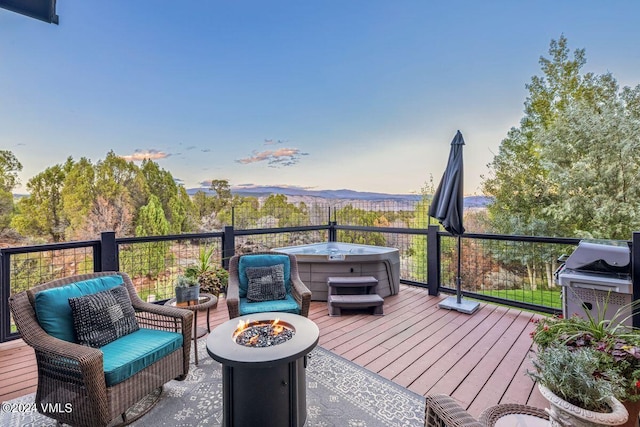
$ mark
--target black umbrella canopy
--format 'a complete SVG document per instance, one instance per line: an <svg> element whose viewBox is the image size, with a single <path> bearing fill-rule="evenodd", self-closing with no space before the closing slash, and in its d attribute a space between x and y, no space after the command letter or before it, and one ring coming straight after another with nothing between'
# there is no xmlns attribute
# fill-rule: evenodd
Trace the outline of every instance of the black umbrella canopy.
<svg viewBox="0 0 640 427"><path fill-rule="evenodd" d="M445 229L452 234L458 236L463 234L465 230L463 226L463 201L464 197L463 188L463 146L465 143L461 133L458 129L457 133L451 143L451 147L448 162L442 178L438 187L433 197L429 210L429 215L439 220Z"/></svg>

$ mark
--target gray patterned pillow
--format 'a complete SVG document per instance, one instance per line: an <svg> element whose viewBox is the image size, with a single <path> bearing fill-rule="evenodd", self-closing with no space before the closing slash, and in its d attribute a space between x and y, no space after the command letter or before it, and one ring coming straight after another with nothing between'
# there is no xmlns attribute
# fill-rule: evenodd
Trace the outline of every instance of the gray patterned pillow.
<svg viewBox="0 0 640 427"><path fill-rule="evenodd" d="M110 289L93 294L75 298L69 298L69 303L72 311L74 327L77 339L80 344L96 348L101 347L121 337L139 329L134 310L126 288L121 285Z"/></svg>
<svg viewBox="0 0 640 427"><path fill-rule="evenodd" d="M259 302L285 299L286 295L284 280L284 264L277 264L273 266L263 267L247 267L246 272L248 280L247 299L248 302Z"/></svg>

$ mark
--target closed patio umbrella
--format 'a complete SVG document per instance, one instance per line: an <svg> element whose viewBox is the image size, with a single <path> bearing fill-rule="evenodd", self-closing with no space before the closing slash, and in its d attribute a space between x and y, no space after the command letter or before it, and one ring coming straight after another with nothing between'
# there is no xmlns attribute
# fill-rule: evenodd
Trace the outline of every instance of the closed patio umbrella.
<svg viewBox="0 0 640 427"><path fill-rule="evenodd" d="M439 308L453 309L464 313L471 314L479 307L479 303L462 301L461 278L461 236L465 230L463 224L463 201L464 197L463 188L463 146L465 142L459 129L452 141L448 162L442 178L432 200L429 210L429 215L437 219L447 231L457 237L457 262L456 297L449 297L438 304Z"/></svg>

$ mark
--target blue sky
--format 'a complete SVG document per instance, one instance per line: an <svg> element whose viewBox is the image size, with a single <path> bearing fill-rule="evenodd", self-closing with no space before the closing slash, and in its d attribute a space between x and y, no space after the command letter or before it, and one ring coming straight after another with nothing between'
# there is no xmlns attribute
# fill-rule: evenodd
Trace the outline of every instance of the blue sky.
<svg viewBox="0 0 640 427"><path fill-rule="evenodd" d="M98 161L110 151L129 158L151 157L189 188L212 179L228 179L232 185L287 185L319 189L349 189L395 193L419 192L432 175L437 186L447 160L450 142L459 128L465 139L465 193L479 195L482 176L510 127L518 125L527 93L525 87L533 75L541 75L538 59L547 54L550 40L566 35L571 49L586 48L587 62L584 72L612 73L622 87L640 84L640 2L636 1L402 1L276 1L58 0L59 27L0 9L0 148L11 150L23 165L21 192L29 178L70 156Z"/></svg>

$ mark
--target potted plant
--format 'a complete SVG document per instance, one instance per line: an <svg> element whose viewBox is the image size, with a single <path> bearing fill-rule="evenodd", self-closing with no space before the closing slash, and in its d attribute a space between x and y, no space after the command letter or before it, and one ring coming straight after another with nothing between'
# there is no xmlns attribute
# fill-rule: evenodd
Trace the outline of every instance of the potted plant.
<svg viewBox="0 0 640 427"><path fill-rule="evenodd" d="M206 246L200 247L198 256L195 262L187 267L185 270L185 275L196 280L203 273L212 270L213 265L211 260L214 252L214 248Z"/></svg>
<svg viewBox="0 0 640 427"><path fill-rule="evenodd" d="M176 298L177 303L181 303L191 301L197 301L199 298L199 292L200 286L196 280L188 276L184 275L178 275L174 283Z"/></svg>
<svg viewBox="0 0 640 427"><path fill-rule="evenodd" d="M220 293L225 291L228 283L229 273L223 268L219 266L213 266L210 270L205 271L200 274L197 279L202 292L208 293L218 297Z"/></svg>
<svg viewBox="0 0 640 427"><path fill-rule="evenodd" d="M200 248L199 254L195 263L186 268L185 272L185 276L189 277L195 280L199 283L201 292L212 294L217 297L222 292L226 289L229 275L227 271L222 267L212 263L212 257L214 253L214 248L205 246Z"/></svg>
<svg viewBox="0 0 640 427"><path fill-rule="evenodd" d="M607 378L619 379L620 385L613 388L614 397L623 403L630 415L626 426L637 427L640 408L640 331L624 325L623 313L630 313L629 309L635 307L635 304L622 307L609 319L605 319L607 301L597 311L597 315L593 316L587 311L584 318L576 315L565 318L558 316L543 318L536 322L536 328L531 334L538 351L537 362L543 374L549 352L557 352L559 348L566 350L573 356L580 350L587 350L594 353L598 356L597 375ZM544 362L540 362L542 356Z"/></svg>
<svg viewBox="0 0 640 427"><path fill-rule="evenodd" d="M550 403L549 415L552 426L573 426L620 425L628 420L628 413L623 405L614 396L620 393L623 386L623 379L605 360L606 356L594 348L586 347L572 350L563 344L559 343L538 351L533 363L535 370L526 372L538 383L539 391Z"/></svg>

